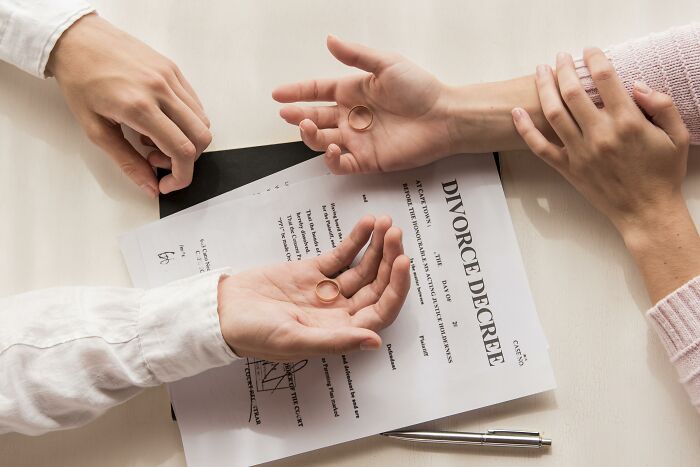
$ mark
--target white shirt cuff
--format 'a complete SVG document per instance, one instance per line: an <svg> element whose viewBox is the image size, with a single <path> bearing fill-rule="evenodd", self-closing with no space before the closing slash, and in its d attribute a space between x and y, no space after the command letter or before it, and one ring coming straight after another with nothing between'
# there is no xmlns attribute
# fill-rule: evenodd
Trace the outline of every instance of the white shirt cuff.
<svg viewBox="0 0 700 467"><path fill-rule="evenodd" d="M155 377L162 382L170 382L194 375L212 368L229 364L238 358L224 340L220 326L218 312L218 284L221 277L229 273L229 268L210 272L178 281L146 291L142 299L138 322L140 339L144 361Z"/></svg>
<svg viewBox="0 0 700 467"><path fill-rule="evenodd" d="M0 60L8 62L33 75L41 78L45 78L45 70L50 54L61 35L74 23L83 16L96 10L85 0L34 0L29 2L14 0L0 6Z"/></svg>

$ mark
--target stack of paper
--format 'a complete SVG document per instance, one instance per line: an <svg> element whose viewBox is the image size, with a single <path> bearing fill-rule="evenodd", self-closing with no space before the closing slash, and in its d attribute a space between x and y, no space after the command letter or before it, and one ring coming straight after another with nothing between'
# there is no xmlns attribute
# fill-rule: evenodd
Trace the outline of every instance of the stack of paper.
<svg viewBox="0 0 700 467"><path fill-rule="evenodd" d="M403 232L405 252L411 259L412 288L401 314L394 324L382 332L382 350L305 360L287 366L248 358L171 385L171 393L190 467L245 465L260 463L552 389L555 385L546 343L532 300L497 172L491 155L458 156L415 170L380 175L328 176L320 160L314 159L132 232L122 237L122 248L135 286L150 287L227 265L238 271L259 265L313 256L338 244L364 214L390 215Z"/></svg>

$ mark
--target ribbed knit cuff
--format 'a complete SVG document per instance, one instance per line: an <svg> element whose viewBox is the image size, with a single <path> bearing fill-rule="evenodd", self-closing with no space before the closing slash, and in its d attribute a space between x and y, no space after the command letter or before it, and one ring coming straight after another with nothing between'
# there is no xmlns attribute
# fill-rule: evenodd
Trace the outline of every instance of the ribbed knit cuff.
<svg viewBox="0 0 700 467"><path fill-rule="evenodd" d="M690 133L691 144L700 144L700 22L670 29L661 33L655 33L639 39L631 40L609 48L605 52L611 61L628 93L631 94L635 81L640 81L657 91L667 94L672 98L682 117ZM578 58L575 63L577 73L587 93L598 107L603 104L597 89L583 60Z"/></svg>
<svg viewBox="0 0 700 467"><path fill-rule="evenodd" d="M678 371L680 382L684 384L693 404L700 411L700 276L690 281L657 303L655 307L647 312L648 319L661 340L672 362Z"/></svg>

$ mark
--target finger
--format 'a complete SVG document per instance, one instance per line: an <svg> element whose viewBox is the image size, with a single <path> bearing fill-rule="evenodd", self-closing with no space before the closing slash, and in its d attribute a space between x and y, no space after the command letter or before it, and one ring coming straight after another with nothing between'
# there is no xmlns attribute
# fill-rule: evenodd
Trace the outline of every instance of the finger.
<svg viewBox="0 0 700 467"><path fill-rule="evenodd" d="M139 133L151 139L162 152L171 157L193 157L196 153L196 148L179 127L162 111L158 102L149 98L145 98L132 103L127 107L117 112L115 120L124 123Z"/></svg>
<svg viewBox="0 0 700 467"><path fill-rule="evenodd" d="M158 194L158 184L153 170L149 164L132 146L124 137L120 125L110 125L97 117L85 127L90 140L106 152L125 174L151 198L155 198Z"/></svg>
<svg viewBox="0 0 700 467"><path fill-rule="evenodd" d="M375 222L371 238L370 244L357 265L339 275L337 279L341 287L341 291L345 297L351 297L361 288L375 280L380 265L384 254L384 239L387 232L392 224L392 219L388 216L380 216Z"/></svg>
<svg viewBox="0 0 700 467"><path fill-rule="evenodd" d="M174 94L162 102L162 108L164 112L182 131L195 146L197 155L201 154L211 142L212 138L212 134L207 126L199 115Z"/></svg>
<svg viewBox="0 0 700 467"><path fill-rule="evenodd" d="M560 147L548 141L541 132L537 129L528 113L523 108L515 108L512 112L513 119L516 129L531 151L550 165L556 168L563 168L568 161L567 152Z"/></svg>
<svg viewBox="0 0 700 467"><path fill-rule="evenodd" d="M278 345L272 345L275 352L280 354L284 360L293 355L301 358L306 357L340 354L362 349L378 349L381 345L381 338L371 330L360 327L324 328L310 327L297 323L290 325L287 331L279 335Z"/></svg>
<svg viewBox="0 0 700 467"><path fill-rule="evenodd" d="M338 79L315 79L302 82L281 85L272 92L272 97L277 101L283 103L289 103L301 101L335 101L335 92Z"/></svg>
<svg viewBox="0 0 700 467"><path fill-rule="evenodd" d="M201 104L182 84L179 80L174 80L174 82L170 83L172 89L178 98L194 112L204 125L208 128L210 128L211 124L209 119L205 113Z"/></svg>
<svg viewBox="0 0 700 467"><path fill-rule="evenodd" d="M158 150L155 150L148 154L147 158L148 162L151 166L163 169L172 170L172 160Z"/></svg>
<svg viewBox="0 0 700 467"><path fill-rule="evenodd" d="M586 65L597 88L605 107L614 110L622 108L628 110L635 107L631 99L620 80L618 75L609 59L600 48L585 48L583 54Z"/></svg>
<svg viewBox="0 0 700 467"><path fill-rule="evenodd" d="M363 287L354 295L350 299L350 305L353 310L358 310L377 302L380 297L390 282L391 272L395 259L403 254L402 233L400 229L394 226L389 229L385 235L382 259L379 265L375 280Z"/></svg>
<svg viewBox="0 0 700 467"><path fill-rule="evenodd" d="M671 97L667 95L651 89L646 84L639 82L635 82L633 94L637 103L659 128L665 131L676 145L688 145L689 133L682 118Z"/></svg>
<svg viewBox="0 0 700 467"><path fill-rule="evenodd" d="M314 122L308 119L304 119L299 125L302 141L310 148L315 151L324 151L330 144L334 144L338 145L342 144L343 139L341 131L337 128L329 129L319 129Z"/></svg>
<svg viewBox="0 0 700 467"><path fill-rule="evenodd" d="M409 272L410 262L408 256L402 255L395 259L391 269L391 275L389 284L385 289L376 303L362 309L353 315L351 319L352 324L356 326L377 331L385 328L395 321L407 297L410 287L410 277Z"/></svg>
<svg viewBox="0 0 700 467"><path fill-rule="evenodd" d="M197 148L176 124L166 115L161 110L156 112L144 114L143 118L133 119L126 122L140 133L150 137L159 149L166 155L172 159L172 172L161 179L158 186L161 193L166 194L185 187L191 183L193 171L193 166L197 156Z"/></svg>
<svg viewBox="0 0 700 467"><path fill-rule="evenodd" d="M570 54L560 53L557 56L556 72L560 93L569 110L581 128L584 129L588 128L600 117L600 113L593 102L586 93L576 72L573 60Z"/></svg>
<svg viewBox="0 0 700 467"><path fill-rule="evenodd" d="M577 125L562 102L560 94L555 81L553 73L550 67L546 65L540 65L537 67L536 82L542 110L547 120L561 140L566 145L574 144L580 138L581 134Z"/></svg>
<svg viewBox="0 0 700 467"><path fill-rule="evenodd" d="M178 80L183 87L196 103L202 110L204 109L203 105L200 99L194 89L179 68L175 65L174 70L175 74Z"/></svg>
<svg viewBox="0 0 700 467"><path fill-rule="evenodd" d="M333 277L343 269L349 266L370 238L375 222L374 216L363 216L354 227L349 236L344 240L335 248L321 255L316 258L317 265L321 273L328 277Z"/></svg>
<svg viewBox="0 0 700 467"><path fill-rule="evenodd" d="M338 60L346 65L358 68L377 75L383 70L397 62L399 58L396 55L383 52L355 43L343 41L335 36L329 35L327 39L327 46L329 50Z"/></svg>
<svg viewBox="0 0 700 467"><path fill-rule="evenodd" d="M150 138L162 152L173 159L173 172L162 179L159 184L160 193L167 193L185 187L191 182L194 162L197 154L197 149L179 127L155 105L142 103L127 112L124 122L136 131Z"/></svg>
<svg viewBox="0 0 700 467"><path fill-rule="evenodd" d="M338 175L343 175L356 173L360 173L362 170L357 160L352 153L343 153L338 145L330 143L324 156L324 160L331 173Z"/></svg>
<svg viewBox="0 0 700 467"><path fill-rule="evenodd" d="M280 110L280 116L289 124L299 125L301 121L308 119L315 123L317 127L322 129L327 128L334 128L338 127L338 123L339 115L337 106L298 107L300 106L289 105L284 107Z"/></svg>

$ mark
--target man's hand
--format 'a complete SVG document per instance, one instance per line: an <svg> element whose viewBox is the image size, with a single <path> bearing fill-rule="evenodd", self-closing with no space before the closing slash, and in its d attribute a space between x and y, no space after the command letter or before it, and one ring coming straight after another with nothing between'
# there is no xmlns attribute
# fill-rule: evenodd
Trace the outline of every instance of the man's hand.
<svg viewBox="0 0 700 467"><path fill-rule="evenodd" d="M153 197L186 187L191 182L194 162L211 141L210 123L197 96L176 65L141 42L116 28L93 13L80 19L64 33L53 50L47 68L47 73L55 76L71 110L92 141L103 149L142 190ZM123 136L120 124L125 124L141 134L143 141L152 142L158 149L149 154L147 162ZM152 167L172 168L172 172L158 183Z"/></svg>
<svg viewBox="0 0 700 467"><path fill-rule="evenodd" d="M348 237L336 248L316 258L278 264L251 270L222 279L219 285L219 314L222 333L229 346L241 357L251 356L271 361L291 361L319 355L338 354L361 349L378 349L382 340L376 332L391 324L397 316L404 302L410 287L409 260L403 253L400 230L392 225L391 219L385 216L378 219L368 216L360 220ZM331 303L323 303L316 294L316 286L322 279L334 277L340 285L341 294ZM370 244L359 263L347 269L371 237Z"/></svg>
<svg viewBox="0 0 700 467"><path fill-rule="evenodd" d="M338 174L391 171L421 166L432 162L451 153L448 127L446 87L432 75L401 56L382 52L357 44L345 42L333 36L327 38L328 49L341 62L368 72L362 74L334 79L320 79L280 86L272 92L273 98L279 102L316 101L336 102L331 106L302 107L291 104L282 108L280 114L288 123L299 125L303 141L312 149L326 152L326 163L332 172ZM367 131L359 132L348 126L348 113L354 105L365 105L371 109L375 120Z"/></svg>

